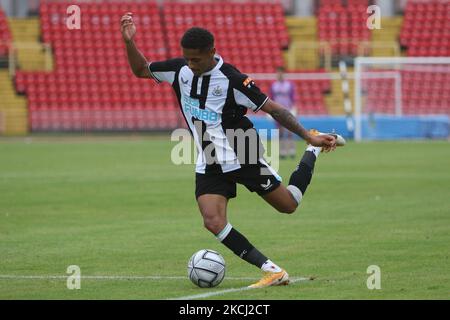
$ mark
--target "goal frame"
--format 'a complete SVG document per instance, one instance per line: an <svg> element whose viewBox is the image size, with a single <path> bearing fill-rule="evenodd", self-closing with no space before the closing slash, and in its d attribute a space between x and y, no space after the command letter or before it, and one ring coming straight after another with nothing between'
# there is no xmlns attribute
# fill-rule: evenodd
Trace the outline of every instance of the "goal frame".
<svg viewBox="0 0 450 320"><path fill-rule="evenodd" d="M354 121L355 125L354 136L354 140L359 143L363 139L362 134L362 87L361 82L363 78L362 72L364 67L368 65L392 65L394 70L398 68L399 65L406 64L427 64L431 65L436 64L450 64L450 57L356 57L354 65L354 79L355 83L354 98ZM394 79L396 79L395 84L396 110L396 116L401 116L402 113L401 80L400 74L396 71L387 71L393 74Z"/></svg>

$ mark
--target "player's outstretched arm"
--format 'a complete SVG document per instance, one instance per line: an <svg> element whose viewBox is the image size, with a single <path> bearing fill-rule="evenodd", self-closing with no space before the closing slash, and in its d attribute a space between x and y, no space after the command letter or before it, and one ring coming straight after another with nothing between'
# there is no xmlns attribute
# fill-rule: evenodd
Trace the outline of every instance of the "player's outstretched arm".
<svg viewBox="0 0 450 320"><path fill-rule="evenodd" d="M290 111L283 107L279 104L270 99L261 108L264 112L268 113L278 122L284 127L303 138L306 142L314 146L320 147L324 147L327 149L334 149L336 145L336 140L333 136L329 135L325 135L317 136L313 135L301 125Z"/></svg>
<svg viewBox="0 0 450 320"><path fill-rule="evenodd" d="M136 27L133 21L132 17L132 13L128 12L121 18L120 25L121 31L126 47L128 59L129 64L135 76L141 78L149 78L151 77L150 73L148 69L148 62L144 55L138 50L135 44L133 39L136 33Z"/></svg>

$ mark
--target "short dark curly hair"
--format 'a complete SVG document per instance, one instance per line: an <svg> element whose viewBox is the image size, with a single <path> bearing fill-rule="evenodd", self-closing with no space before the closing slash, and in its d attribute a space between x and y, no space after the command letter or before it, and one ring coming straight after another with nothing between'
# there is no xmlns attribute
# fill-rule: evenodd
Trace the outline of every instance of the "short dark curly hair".
<svg viewBox="0 0 450 320"><path fill-rule="evenodd" d="M186 49L198 49L202 51L209 50L214 47L214 37L212 33L207 30L203 28L197 27L192 27L185 32L180 42L182 47Z"/></svg>

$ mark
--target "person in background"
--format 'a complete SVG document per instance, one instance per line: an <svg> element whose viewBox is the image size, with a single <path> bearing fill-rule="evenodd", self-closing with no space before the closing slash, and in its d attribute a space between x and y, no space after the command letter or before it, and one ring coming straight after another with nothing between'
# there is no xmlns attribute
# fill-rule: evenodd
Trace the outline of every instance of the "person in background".
<svg viewBox="0 0 450 320"><path fill-rule="evenodd" d="M286 80L284 76L285 71L284 67L281 66L277 68L277 80L271 84L270 91L270 98L274 101L282 105L286 108L296 117L296 113L295 100L296 98L295 85L292 81ZM294 134L290 131L285 128L276 121L277 129L279 130L280 148L280 157L283 158L290 157L294 158L296 154L296 148L294 138Z"/></svg>

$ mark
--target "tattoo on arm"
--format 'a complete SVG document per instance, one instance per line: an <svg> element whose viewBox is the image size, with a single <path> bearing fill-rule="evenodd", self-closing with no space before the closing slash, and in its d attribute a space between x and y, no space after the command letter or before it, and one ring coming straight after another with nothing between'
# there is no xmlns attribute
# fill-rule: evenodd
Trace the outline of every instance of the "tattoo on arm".
<svg viewBox="0 0 450 320"><path fill-rule="evenodd" d="M271 116L278 122L287 129L303 138L304 140L308 141L309 136L309 132L303 127L291 113L290 111L284 108L278 108L270 112Z"/></svg>

